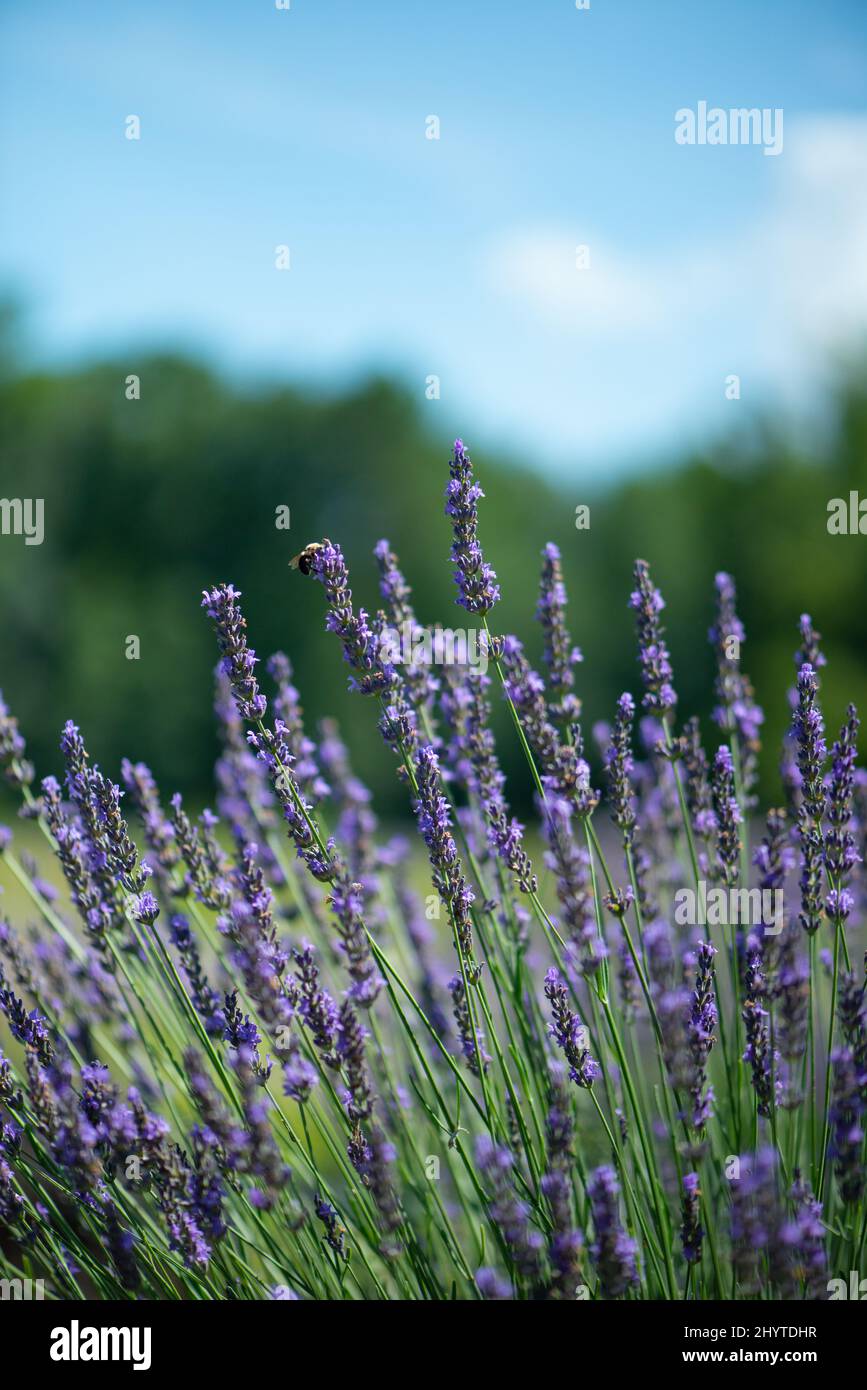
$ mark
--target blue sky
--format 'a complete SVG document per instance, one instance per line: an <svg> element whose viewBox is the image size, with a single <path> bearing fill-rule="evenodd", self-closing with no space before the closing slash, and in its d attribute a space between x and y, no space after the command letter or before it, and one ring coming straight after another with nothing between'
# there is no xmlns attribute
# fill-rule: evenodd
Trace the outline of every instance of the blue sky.
<svg viewBox="0 0 867 1390"><path fill-rule="evenodd" d="M827 364L864 336L867 312L867 5L857 0L595 0L581 13L572 0L335 0L293 0L287 13L268 0L78 0L4 0L0 20L3 203L0 284L24 298L32 350L45 361L68 361L119 350L134 358L136 346L186 346L243 377L308 379L332 387L375 368L399 373L417 391L436 428L556 469L580 472L634 465L707 437L765 402L799 408L820 397ZM784 109L784 151L776 158L755 147L681 147L674 141L675 111L704 100L712 106ZM290 271L274 269L274 247L290 246ZM725 400L725 378L741 377L741 400ZM140 116L141 140L126 140L123 121ZM441 399L425 401L425 378L439 376ZM576 269L577 245L590 247L590 268ZM440 118L440 140L424 138L430 115Z"/></svg>

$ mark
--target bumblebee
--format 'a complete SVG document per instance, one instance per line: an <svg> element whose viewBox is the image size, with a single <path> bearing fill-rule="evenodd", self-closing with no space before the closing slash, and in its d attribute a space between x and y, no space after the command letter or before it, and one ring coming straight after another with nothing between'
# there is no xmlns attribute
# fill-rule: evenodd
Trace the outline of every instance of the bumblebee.
<svg viewBox="0 0 867 1390"><path fill-rule="evenodd" d="M321 549L323 545L328 543L327 538L322 542L313 542L306 545L304 549L290 560L290 568L299 570L303 576L309 576L311 563L317 551Z"/></svg>

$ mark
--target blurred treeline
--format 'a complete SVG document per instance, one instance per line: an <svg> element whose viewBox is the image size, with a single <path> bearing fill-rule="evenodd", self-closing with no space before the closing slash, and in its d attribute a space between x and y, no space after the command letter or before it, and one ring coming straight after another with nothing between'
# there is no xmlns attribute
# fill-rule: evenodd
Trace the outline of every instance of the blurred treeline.
<svg viewBox="0 0 867 1390"><path fill-rule="evenodd" d="M124 754L149 762L167 794L177 788L201 803L211 796L213 637L199 607L200 590L223 578L242 589L252 643L261 656L282 647L292 660L309 720L336 713L344 728L359 773L373 786L384 813L404 805L369 702L348 694L337 640L324 633L320 587L287 568L292 553L324 533L345 547L357 602L379 606L372 544L386 535L401 557L421 621L463 626L447 560L450 536L442 502L450 440L438 426L437 403L416 402L400 387L378 379L330 398L287 388L241 390L192 361L155 356L131 368L126 360L58 374L19 374L6 365L0 380L0 496L45 498L45 541L29 548L20 537L0 536L0 687L19 718L41 776L58 768L57 736L65 718L79 722L94 758L113 771ZM483 487L481 538L504 588L494 627L521 634L536 662L541 648L533 617L541 546L551 538L563 549L573 633L586 658L578 673L588 731L608 716L621 689L637 690L632 621L626 606L634 556L646 557L667 600L666 616L682 716L712 707L713 659L707 643L715 570L733 572L748 637L743 656L767 715L762 793L773 799L800 612L811 611L829 657L823 689L830 733L835 733L850 698L867 710L867 536L830 537L826 529L828 499L856 489L867 498L867 388L854 372L840 389L823 443L794 443L784 427L761 421L705 453L609 486L550 480L474 448L470 421L465 431ZM526 805L528 785L506 722L502 744L516 806ZM124 384L131 369L141 377L141 400L128 401ZM591 529L575 530L576 504L591 504ZM291 508L291 530L274 526L278 506ZM140 637L140 660L126 659L126 638Z"/></svg>

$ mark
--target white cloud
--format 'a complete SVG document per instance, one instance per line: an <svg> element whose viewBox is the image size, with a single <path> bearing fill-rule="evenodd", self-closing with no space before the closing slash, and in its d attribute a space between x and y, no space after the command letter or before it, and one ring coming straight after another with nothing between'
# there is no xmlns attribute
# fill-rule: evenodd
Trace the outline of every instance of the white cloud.
<svg viewBox="0 0 867 1390"><path fill-rule="evenodd" d="M695 228L683 222L664 247L647 247L639 229L613 238L583 232L590 251L590 269L576 269L574 229L558 224L517 227L490 245L482 274L485 292L496 302L509 333L518 335L525 359L540 366L521 392L513 388L501 408L511 416L517 403L578 447L633 447L642 439L673 437L724 418L723 372L736 372L745 380L745 396L757 404L769 393L797 403L822 383L823 370L835 353L867 339L867 119L827 117L787 122L784 152L767 174L766 193L741 216L739 225L696 239ZM580 401L567 385L578 353L583 384Z"/></svg>
<svg viewBox="0 0 867 1390"><path fill-rule="evenodd" d="M801 125L787 150L789 162L782 195L759 232L759 245L768 258L776 251L776 263L769 288L772 293L770 306L780 326L795 334L794 348L831 350L861 336L867 325L867 120L824 117ZM770 334L770 347L785 356L785 344Z"/></svg>
<svg viewBox="0 0 867 1390"><path fill-rule="evenodd" d="M766 203L739 233L708 241L697 252L686 228L682 242L665 251L638 255L626 248L625 239L589 238L590 269L576 269L574 233L560 225L517 228L494 243L487 259L487 286L530 314L567 333L629 338L636 332L685 337L709 311L734 300L743 302L770 352L782 347L795 331L803 348L828 347L867 328L867 119L820 118L788 126L784 154L774 173Z"/></svg>
<svg viewBox="0 0 867 1390"><path fill-rule="evenodd" d="M656 284L648 278L645 267L634 265L601 239L573 245L564 229L540 228L515 231L496 244L487 267L492 289L525 302L531 310L559 329L584 334L589 331L611 337L639 329L650 330L664 308ZM588 246L588 265L578 268L578 245Z"/></svg>

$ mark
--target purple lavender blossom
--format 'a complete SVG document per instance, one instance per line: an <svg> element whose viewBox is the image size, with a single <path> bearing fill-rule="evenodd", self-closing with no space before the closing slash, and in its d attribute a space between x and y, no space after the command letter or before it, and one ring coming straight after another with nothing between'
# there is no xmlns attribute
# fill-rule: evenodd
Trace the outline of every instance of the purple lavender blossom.
<svg viewBox="0 0 867 1390"><path fill-rule="evenodd" d="M123 1289L133 1294L140 1288L141 1278L136 1253L137 1240L135 1234L121 1223L116 1205L109 1199L105 1198L102 1205L106 1228L106 1247Z"/></svg>
<svg viewBox="0 0 867 1390"><path fill-rule="evenodd" d="M759 1114L770 1118L775 1102L778 1083L775 1074L776 1055L770 1041L769 1012L766 1007L767 987L763 967L761 945L757 937L751 933L746 940L744 973L746 997L742 1013L746 1033L747 1045L742 1059L749 1064Z"/></svg>
<svg viewBox="0 0 867 1390"><path fill-rule="evenodd" d="M340 1008L337 1041L337 1051L346 1084L344 1102L348 1116L354 1128L349 1150L350 1158L357 1167L367 1147L361 1131L361 1124L370 1118L373 1112L373 1095L365 1054L365 1044L368 1036L349 1000L344 1000Z"/></svg>
<svg viewBox="0 0 867 1390"><path fill-rule="evenodd" d="M665 604L660 592L652 585L648 563L637 559L634 568L635 588L630 595L629 606L635 611L639 650L638 655L645 692L642 703L644 708L662 716L675 706L677 697L673 687L673 672L659 617Z"/></svg>
<svg viewBox="0 0 867 1390"><path fill-rule="evenodd" d="M834 1160L834 1172L843 1203L853 1204L859 1201L864 1189L864 1171L861 1160L864 1137L863 1123L865 1108L863 1097L864 1077L859 1074L853 1050L847 1046L835 1048L831 1055L832 1093L830 1112L831 1135L828 1154Z"/></svg>
<svg viewBox="0 0 867 1390"><path fill-rule="evenodd" d="M263 1075L253 1048L242 1044L230 1057L237 1081L247 1134L247 1144L245 1148L245 1171L255 1179L255 1185L248 1194L254 1205L261 1210L268 1210L273 1206L289 1178L289 1170L283 1162L276 1144L270 1119L273 1106L269 1097L263 1090Z"/></svg>
<svg viewBox="0 0 867 1390"><path fill-rule="evenodd" d="M12 715L0 690L0 764L5 780L13 786L23 789L31 784L35 775L33 766L26 758L26 746L24 738L20 733L17 719Z"/></svg>
<svg viewBox="0 0 867 1390"><path fill-rule="evenodd" d="M816 676L817 689L819 684L818 671L827 665L827 659L820 649L822 634L815 629L809 614L804 613L799 618L799 631L801 639L801 646L795 656L795 664L798 669L806 664L812 668Z"/></svg>
<svg viewBox="0 0 867 1390"><path fill-rule="evenodd" d="M549 1105L546 1122L547 1168L541 1179L541 1189L549 1204L551 1215L551 1230L548 1243L549 1258L553 1274L548 1296L557 1299L572 1298L580 1276L583 1238L573 1221L571 1175L574 1158L572 1147L574 1128L566 1082L566 1068L556 1060L549 1068Z"/></svg>
<svg viewBox="0 0 867 1390"><path fill-rule="evenodd" d="M451 978L448 986L452 999L455 1025L461 1048L467 1067L475 1076L482 1072L487 1073L491 1060L484 1047L484 1035L481 1029L473 1027L463 979L459 973Z"/></svg>
<svg viewBox="0 0 867 1390"><path fill-rule="evenodd" d="M474 481L471 462L461 439L456 439L452 458L449 465L450 478L446 490L446 515L451 518L454 534L451 557L455 565L454 574L459 592L457 603L473 614L484 616L501 597L494 570L486 563L477 537L478 517L478 501L485 496L480 486Z"/></svg>
<svg viewBox="0 0 867 1390"><path fill-rule="evenodd" d="M244 1014L237 1003L238 991L234 990L226 994L224 1008L224 1037L235 1050L245 1046L253 1052L259 1047L261 1039L256 1025L248 1014Z"/></svg>
<svg viewBox="0 0 867 1390"><path fill-rule="evenodd" d="M476 1276L476 1284L484 1299L491 1301L507 1301L513 1298L512 1285L507 1281L491 1267L485 1266L478 1269Z"/></svg>
<svg viewBox="0 0 867 1390"><path fill-rule="evenodd" d="M75 843L80 849L80 855L99 901L100 909L107 914L108 924L112 930L122 930L125 921L124 886L123 882L124 868L118 857L120 846L126 839L126 828L121 829L116 823L109 830L103 808L95 793L98 774L89 764L89 757L79 730L71 721L67 721L62 732L60 743L66 766L66 784L69 797L80 818L75 828ZM55 814L60 806L59 788L53 810ZM118 844L112 842L116 835Z"/></svg>
<svg viewBox="0 0 867 1390"><path fill-rule="evenodd" d="M778 1103L783 1109L794 1109L803 1101L803 1095L800 1080L803 1058L807 1044L810 994L809 969L806 957L798 948L798 935L792 926L787 924L780 939L774 991L775 1009L775 1040L783 1065L781 1069L781 1090Z"/></svg>
<svg viewBox="0 0 867 1390"><path fill-rule="evenodd" d="M545 976L544 993L552 1007L553 1023L549 1025L549 1033L563 1052L570 1068L569 1077L577 1086L589 1089L601 1074L601 1069L591 1054L587 1045L587 1031L579 1017L568 1005L566 985L556 967L551 967Z"/></svg>
<svg viewBox="0 0 867 1390"><path fill-rule="evenodd" d="M827 797L828 828L825 836L824 853L825 865L834 885L826 896L825 909L830 920L842 926L853 909L856 901L846 885L854 867L860 860L850 826L851 820L858 732L860 725L855 706L850 704L839 738L832 747L832 767Z"/></svg>
<svg viewBox="0 0 867 1390"><path fill-rule="evenodd" d="M52 1057L53 1047L44 1016L35 1008L29 1011L24 1003L7 982L2 964L0 964L0 1010L6 1017L11 1034L27 1048L32 1050L43 1064L47 1064Z"/></svg>
<svg viewBox="0 0 867 1390"><path fill-rule="evenodd" d="M455 933L456 948L463 959L470 980L478 979L480 968L474 961L472 927L470 912L473 894L464 877L452 832L449 805L441 790L438 758L433 746L427 745L420 749L416 763L418 795L415 807L421 832L428 847L434 885L447 912Z"/></svg>
<svg viewBox="0 0 867 1390"><path fill-rule="evenodd" d="M282 652L277 651L267 659L266 667L277 688L273 701L275 721L282 725L282 736L289 750L295 779L302 792L314 803L328 795L329 789L327 782L320 774L316 760L316 745L305 733L303 715L299 693L293 682L293 669L288 657Z"/></svg>
<svg viewBox="0 0 867 1390"><path fill-rule="evenodd" d="M443 701L454 731L450 753L452 761L460 764L470 791L477 797L484 817L488 843L515 878L521 892L529 894L537 890L537 882L529 857L523 847L524 827L510 812L504 793L505 778L499 766L493 734L488 726L491 710L485 693L490 683L487 676L470 671L463 680L453 683Z"/></svg>
<svg viewBox="0 0 867 1390"><path fill-rule="evenodd" d="M306 1104L319 1081L319 1076L315 1066L302 1053L296 1034L290 1034L283 1063L283 1092L298 1104Z"/></svg>
<svg viewBox="0 0 867 1390"><path fill-rule="evenodd" d="M759 871L759 885L762 891L775 892L783 887L787 873L794 867L795 853L789 843L789 837L785 811L778 808L771 808L767 814L766 832L753 856L753 862Z"/></svg>
<svg viewBox="0 0 867 1390"><path fill-rule="evenodd" d="M814 669L806 663L801 667L798 677L798 706L793 718L793 732L797 747L797 760L801 783L801 800L798 809L798 832L801 849L801 874L800 881L802 906L799 922L810 935L819 928L822 918L822 888L824 861L823 819L825 804L823 774L827 751L824 735L824 723L817 699L818 683Z"/></svg>
<svg viewBox="0 0 867 1390"><path fill-rule="evenodd" d="M396 680L393 667L380 659L378 641L364 608L354 611L347 567L341 548L326 539L316 550L311 561L311 575L324 586L328 607L326 628L339 636L343 646L344 659L355 674L350 679L350 689L366 694L380 695L386 693Z"/></svg>
<svg viewBox="0 0 867 1390"><path fill-rule="evenodd" d="M696 950L694 969L688 952L685 963L685 979L692 984L692 994L687 1022L687 1038L693 1066L690 1089L693 1104L692 1125L700 1132L707 1124L711 1115L714 1097L712 1088L707 1084L707 1062L709 1054L716 1040L715 1031L718 1016L716 1008L714 959L718 951L710 942L700 942Z"/></svg>
<svg viewBox="0 0 867 1390"><path fill-rule="evenodd" d="M220 1035L224 1029L219 995L210 985L203 967L197 944L190 927L188 918L179 913L172 916L169 923L171 941L179 953L194 1007L202 1019L206 1032L212 1037Z"/></svg>
<svg viewBox="0 0 867 1390"><path fill-rule="evenodd" d="M582 703L574 693L574 666L583 660L580 649L573 646L566 623L565 613L567 600L559 548L550 542L543 550L543 562L536 616L542 627L545 639L544 656L550 691L549 714L555 724L567 727L579 720Z"/></svg>
<svg viewBox="0 0 867 1390"><path fill-rule="evenodd" d="M636 1259L637 1243L623 1230L619 1210L619 1184L614 1169L606 1164L594 1170L588 1181L587 1192L590 1203L594 1232L590 1252L595 1265L603 1296L607 1298L620 1298L639 1282Z"/></svg>
<svg viewBox="0 0 867 1390"><path fill-rule="evenodd" d="M284 737L283 724L277 720L273 729L265 728L259 733L248 731L248 741L256 756L266 767L289 834L295 844L298 857L303 860L314 879L323 882L331 881L336 871L337 863L333 839L329 841L323 848L315 833L311 816L312 806L305 798L293 775L291 753Z"/></svg>
<svg viewBox="0 0 867 1390"><path fill-rule="evenodd" d="M418 973L416 994L420 1004L437 1037L444 1046L449 1047L452 1033L443 997L443 982L447 973L440 967L432 948L436 935L422 912L419 898L409 885L405 855L397 862L394 883L395 896L401 921L405 924L408 938L412 946L418 966ZM431 1039L430 1049L433 1056L439 1056L439 1049Z"/></svg>
<svg viewBox="0 0 867 1390"><path fill-rule="evenodd" d="M627 846L631 845L634 834L636 818L631 777L634 767L631 745L635 706L631 695L627 691L618 698L615 721L610 744L605 755L612 819L621 831Z"/></svg>
<svg viewBox="0 0 867 1390"><path fill-rule="evenodd" d="M684 1257L688 1263L701 1263L704 1232L700 1222L700 1203L701 1195L699 1173L691 1172L684 1175L683 1180L681 1238Z"/></svg>
<svg viewBox="0 0 867 1390"><path fill-rule="evenodd" d="M223 583L203 592L202 606L214 625L222 658L222 668L229 679L241 718L255 723L263 718L267 705L265 697L261 694L254 672L258 659L247 644L246 621L241 612L237 601L242 594L231 585Z"/></svg>
<svg viewBox="0 0 867 1390"><path fill-rule="evenodd" d="M338 1212L329 1201L317 1193L314 1205L317 1217L322 1223L325 1229L325 1241L340 1260L348 1260L346 1248L346 1230L342 1223Z"/></svg>
<svg viewBox="0 0 867 1390"><path fill-rule="evenodd" d="M380 592L384 602L389 625L397 631L414 635L419 628L412 600L412 591L399 566L397 555L392 551L387 540L381 539L373 548L380 575ZM403 673L411 704L417 712L423 709L430 718L430 706L439 688L439 683L433 675L429 663L410 661L404 664Z"/></svg>
<svg viewBox="0 0 867 1390"><path fill-rule="evenodd" d="M176 843L174 829L161 807L158 788L149 768L142 762L134 764L128 759L122 759L121 770L123 783L143 824L146 843L162 888L171 890L172 874L179 861L180 853Z"/></svg>
<svg viewBox="0 0 867 1390"><path fill-rule="evenodd" d="M222 860L211 855L203 834L203 827L194 824L184 809L180 792L172 796L170 802L173 837L185 868L185 887L199 901L214 911L224 910L230 902L230 890Z"/></svg>
<svg viewBox="0 0 867 1390"><path fill-rule="evenodd" d="M404 1221L392 1174L397 1152L379 1125L372 1120L366 1137L357 1131L349 1147L350 1158L371 1194L376 1207L383 1238L380 1244L380 1253L387 1259L395 1259L401 1252L401 1243L396 1237Z"/></svg>
<svg viewBox="0 0 867 1390"><path fill-rule="evenodd" d="M333 1070L339 1070L340 1059L337 1053L337 1043L340 1024L340 1015L337 1005L327 991L321 986L319 971L312 946L306 942L293 950L293 958L297 967L296 976L299 983L299 1013L302 1021L308 1029L315 1047L325 1065Z"/></svg>
<svg viewBox="0 0 867 1390"><path fill-rule="evenodd" d="M867 1112L867 992L867 981L858 979L854 972L843 972L840 977L838 999L838 1016L841 1030L846 1043L851 1051L855 1072L859 1083L861 1100Z"/></svg>
<svg viewBox="0 0 867 1390"><path fill-rule="evenodd" d="M735 792L733 759L728 745L721 745L714 758L711 787L717 834L717 873L729 887L735 885L738 879L741 848L740 827L743 817Z"/></svg>
<svg viewBox="0 0 867 1390"><path fill-rule="evenodd" d="M342 868L335 876L328 901L336 919L340 935L339 947L343 954L352 983L349 992L350 996L359 1007L370 1008L385 985L373 958L363 918L363 891L361 885L352 881Z"/></svg>
<svg viewBox="0 0 867 1390"><path fill-rule="evenodd" d="M717 603L716 622L709 632L709 639L715 648L717 659L716 695L718 703L712 716L719 727L735 734L740 759L742 782L745 791L749 792L755 783L757 772L757 756L761 746L760 731L764 718L763 710L755 703L754 691L748 676L741 670L740 649L746 638L745 630L735 610L735 585L730 575L721 572L716 575Z"/></svg>
<svg viewBox="0 0 867 1390"><path fill-rule="evenodd" d="M541 1233L531 1225L527 1204L516 1195L513 1175L515 1165L513 1156L507 1148L497 1144L487 1135L481 1135L476 1142L476 1160L488 1192L488 1205L493 1222L498 1228L508 1249L517 1276L533 1285L539 1279L541 1270L541 1253L544 1243Z"/></svg>
<svg viewBox="0 0 867 1390"><path fill-rule="evenodd" d="M826 1299L828 1294L828 1267L825 1249L825 1229L822 1219L822 1207L796 1168L790 1196L794 1207L794 1218L783 1226L780 1233L781 1241L792 1250L794 1282L799 1293L803 1287L803 1296L811 1300Z"/></svg>
<svg viewBox="0 0 867 1390"><path fill-rule="evenodd" d="M88 791L100 831L98 844L105 854L108 865L122 887L129 893L141 894L152 872L146 863L138 864L138 852L129 834L128 827L120 812L120 802L123 794L119 787L103 776L96 767L88 774Z"/></svg>
<svg viewBox="0 0 867 1390"><path fill-rule="evenodd" d="M336 837L341 844L351 876L362 884L366 910L374 909L380 888L377 872L378 853L375 840L378 823L371 806L372 798L370 791L353 773L347 748L341 737L337 721L324 718L320 723L320 760L329 784L330 793L339 810L339 816L336 827Z"/></svg>
<svg viewBox="0 0 867 1390"><path fill-rule="evenodd" d="M714 814L707 759L702 743L698 717L693 717L686 722L680 742L684 774L684 789L694 838L698 852L699 869L708 879L715 876L715 864L711 864L711 853L717 829L717 822Z"/></svg>
<svg viewBox="0 0 867 1390"><path fill-rule="evenodd" d="M159 903L153 893L146 891L139 895L134 904L133 913L136 921L142 925L151 926L155 923L160 911Z"/></svg>
<svg viewBox="0 0 867 1390"><path fill-rule="evenodd" d="M752 1154L741 1155L730 1179L731 1203L732 1263L741 1298L755 1297L765 1282L763 1265L777 1297L785 1300L800 1296L803 1255L811 1239L807 1224L795 1226L788 1217L779 1191L779 1165L776 1149L765 1147Z"/></svg>
<svg viewBox="0 0 867 1390"><path fill-rule="evenodd" d="M542 784L545 794L569 802L580 816L589 815L598 803L598 794L590 786L590 768L583 756L578 726L573 726L570 731L571 741L564 744L549 717L542 678L529 665L523 653L523 646L517 638L509 636L504 639L502 654L506 674L505 691L514 706L533 752L539 760Z"/></svg>
<svg viewBox="0 0 867 1390"><path fill-rule="evenodd" d="M691 1104L687 1119L696 1133L702 1134L713 1112L714 1095L712 1087L708 1085L707 1068L709 1054L716 1040L715 1031L717 1021L714 964L717 949L710 943L699 943L696 949L683 952L678 980L668 925L657 919L646 926L644 935L651 989L660 1026L663 1055L667 1072L675 1089L689 1096Z"/></svg>
<svg viewBox="0 0 867 1390"><path fill-rule="evenodd" d="M379 729L386 745L399 755L405 764L413 759L417 751L419 714L409 697L407 684L388 656L387 645L382 641L385 616L380 614L373 628L363 607L354 612L348 580L348 570L340 547L326 540L315 551L311 564L311 573L324 587L328 608L326 628L339 636L342 643L344 658L355 674L350 678L349 688L360 693L380 696L382 707Z"/></svg>
<svg viewBox="0 0 867 1390"><path fill-rule="evenodd" d="M274 1047L279 1052L284 1031L291 1022L294 1014L292 994L284 979L289 956L278 938L272 912L272 894L266 883L257 856L259 847L249 842L241 846L232 874L233 894L229 910L218 917L217 926L232 944L230 959L243 979L247 994L256 1006Z"/></svg>
<svg viewBox="0 0 867 1390"><path fill-rule="evenodd" d="M590 877L590 863L588 851L577 844L573 829L571 809L568 803L558 799L548 801L541 809L543 814L542 825L548 850L545 856L545 865L556 874L556 890L560 908L559 926L569 945L569 964L588 977L595 976L607 955L607 947L599 932Z"/></svg>

